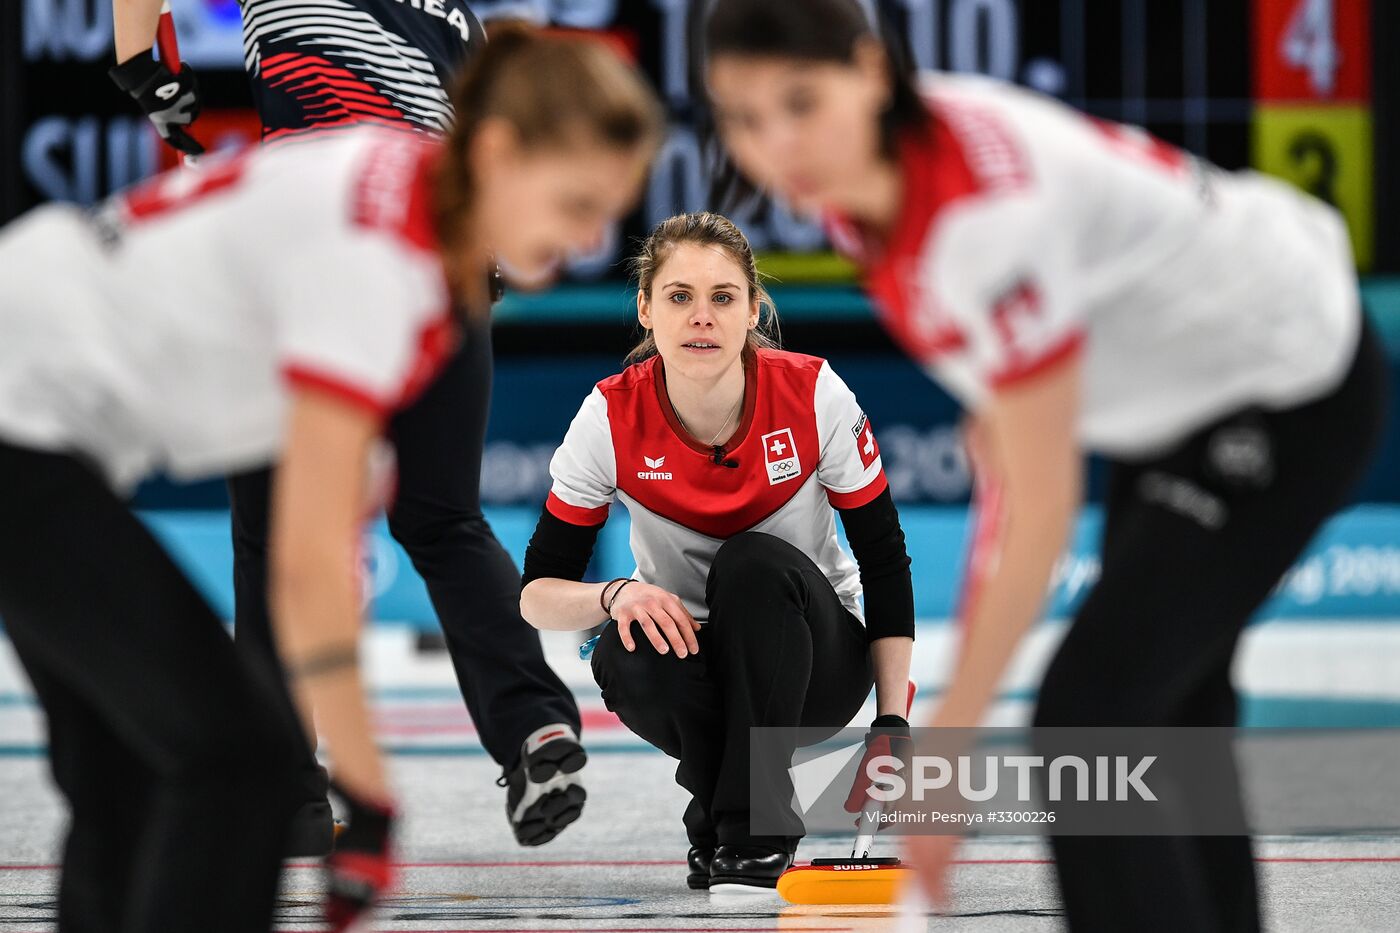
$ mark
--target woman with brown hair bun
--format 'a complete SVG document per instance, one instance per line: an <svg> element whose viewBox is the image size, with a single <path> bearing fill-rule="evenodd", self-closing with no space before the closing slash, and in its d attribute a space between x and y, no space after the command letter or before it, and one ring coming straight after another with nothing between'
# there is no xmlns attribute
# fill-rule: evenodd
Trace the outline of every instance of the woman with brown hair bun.
<svg viewBox="0 0 1400 933"><path fill-rule="evenodd" d="M106 929L117 916L130 931L219 933L268 929L294 793L295 744L307 741L273 697L272 672L235 653L216 616L123 500L136 481L158 470L184 478L220 475L277 459L271 522L271 603L283 661L309 728L313 708L353 825L328 863L332 928L346 928L389 882L393 801L370 729L357 656L361 598L355 575L370 448L390 415L424 389L459 336L461 307L483 309L491 254L544 282L569 252L590 248L634 200L662 130L658 104L636 73L598 44L511 32L488 45L453 94L459 122L445 143L375 127L204 163L198 172L171 171L112 199L95 212L57 205L37 209L0 232L0 614L49 717L55 779L73 807L58 908L61 930ZM208 831L213 812L238 831L221 842Z"/></svg>
<svg viewBox="0 0 1400 933"><path fill-rule="evenodd" d="M754 833L750 814L782 820L792 793L785 770L754 781L768 793L764 801L750 799L750 728L759 727L843 728L860 711L874 683L877 699L876 730L903 731L914 618L909 561L872 428L852 393L824 360L777 349L770 298L760 283L749 243L729 219L704 212L674 217L656 226L636 262L638 320L647 333L624 372L600 382L585 401L551 464L554 485L526 555L522 615L540 629L577 631L614 620L599 638L591 663L605 702L637 734L679 761L675 778L693 797L683 819L690 843L688 885L713 891L772 888L793 857L802 828L795 825L779 836ZM601 585L580 582L613 499L629 509L635 574ZM855 562L837 542L835 515L840 514Z"/></svg>

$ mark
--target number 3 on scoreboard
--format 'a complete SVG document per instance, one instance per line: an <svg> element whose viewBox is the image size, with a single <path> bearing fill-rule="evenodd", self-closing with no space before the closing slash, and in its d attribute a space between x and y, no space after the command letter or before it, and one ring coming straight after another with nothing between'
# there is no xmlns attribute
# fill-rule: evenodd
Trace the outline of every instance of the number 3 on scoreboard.
<svg viewBox="0 0 1400 933"><path fill-rule="evenodd" d="M1340 60L1340 55L1334 29L1335 18L1333 0L1299 0L1282 37L1279 50L1286 63L1307 73L1315 91L1322 96L1330 96L1335 89Z"/></svg>

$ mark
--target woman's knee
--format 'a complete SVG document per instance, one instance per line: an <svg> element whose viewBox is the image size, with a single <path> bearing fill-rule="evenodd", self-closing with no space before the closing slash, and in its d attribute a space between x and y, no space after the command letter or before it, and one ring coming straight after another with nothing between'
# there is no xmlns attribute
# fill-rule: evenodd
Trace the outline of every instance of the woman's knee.
<svg viewBox="0 0 1400 933"><path fill-rule="evenodd" d="M681 750L689 740L722 720L722 710L716 685L710 680L704 662L696 655L681 660L671 654L659 655L646 639L639 639L634 651L628 652L622 645L614 626L610 626L595 650L593 674L601 689L605 705L634 733L673 757L681 758Z"/></svg>
<svg viewBox="0 0 1400 933"><path fill-rule="evenodd" d="M691 658L680 659L671 653L660 655L638 627L633 625L634 650L629 652L622 643L617 624L610 624L602 634L594 652L593 674L611 708L617 705L639 706L666 704L694 689L703 672Z"/></svg>
<svg viewBox="0 0 1400 933"><path fill-rule="evenodd" d="M712 598L716 592L727 590L749 593L790 585L796 576L790 572L807 559L797 548L778 537L760 532L745 532L726 540L715 554L707 582L708 595Z"/></svg>
<svg viewBox="0 0 1400 933"><path fill-rule="evenodd" d="M440 501L423 501L401 496L388 512L387 521L391 536L413 556L432 555L444 548L457 546L478 547L484 542L496 543L494 536L482 513L478 510L455 505L445 505Z"/></svg>

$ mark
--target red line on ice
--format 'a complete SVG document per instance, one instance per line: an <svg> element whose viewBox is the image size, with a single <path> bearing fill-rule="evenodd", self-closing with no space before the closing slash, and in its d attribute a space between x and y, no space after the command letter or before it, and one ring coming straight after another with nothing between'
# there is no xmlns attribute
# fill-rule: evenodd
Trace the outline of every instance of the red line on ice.
<svg viewBox="0 0 1400 933"><path fill-rule="evenodd" d="M1400 863L1400 857L1389 857L1379 856L1377 857L1256 857L1255 862L1272 863Z"/></svg>
<svg viewBox="0 0 1400 933"><path fill-rule="evenodd" d="M572 860L550 861L461 861L439 862L415 862L393 863L398 868L561 868L584 867L640 867L677 866L686 864L681 860L670 859L666 860ZM320 862L297 861L288 863L287 867L296 868L320 868Z"/></svg>

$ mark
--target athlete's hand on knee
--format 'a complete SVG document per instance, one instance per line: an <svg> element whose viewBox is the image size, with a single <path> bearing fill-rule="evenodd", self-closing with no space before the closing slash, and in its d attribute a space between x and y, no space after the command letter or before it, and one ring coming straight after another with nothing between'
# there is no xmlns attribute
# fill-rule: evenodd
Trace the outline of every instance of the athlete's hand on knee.
<svg viewBox="0 0 1400 933"><path fill-rule="evenodd" d="M349 930L356 921L373 908L375 901L392 887L393 879L390 845L396 814L392 804L361 799L332 781L332 790L346 802L348 809L348 826L335 842L335 850L326 860L327 890L325 914L331 930L340 933Z"/></svg>
<svg viewBox="0 0 1400 933"><path fill-rule="evenodd" d="M630 627L635 623L657 651L664 655L673 649L680 658L699 652L699 646L695 634L700 627L677 596L659 587L635 581L623 589L611 607L612 618L617 622L619 637L626 651L632 652L637 647Z"/></svg>

